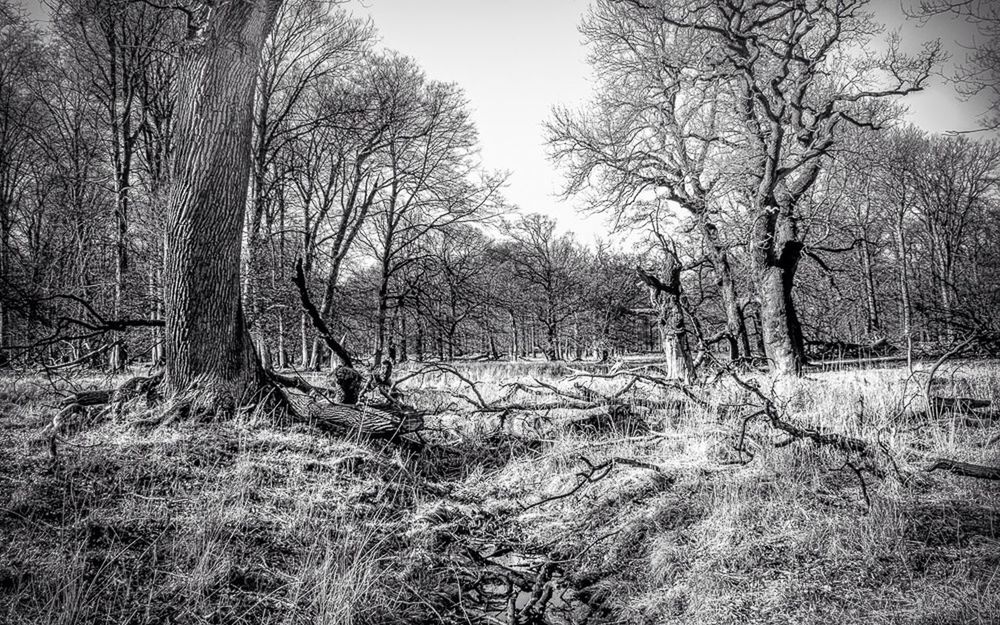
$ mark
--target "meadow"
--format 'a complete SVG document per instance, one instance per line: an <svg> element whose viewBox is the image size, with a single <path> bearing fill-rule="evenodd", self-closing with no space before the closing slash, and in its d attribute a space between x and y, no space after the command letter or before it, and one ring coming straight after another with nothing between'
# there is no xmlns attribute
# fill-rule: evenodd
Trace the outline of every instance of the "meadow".
<svg viewBox="0 0 1000 625"><path fill-rule="evenodd" d="M155 427L137 424L135 408L88 415L56 442L55 457L43 429L58 410L59 394L125 380L82 375L57 380L39 375L0 378L0 623L521 623L738 623L1000 623L1000 484L928 469L940 457L994 466L1000 463L995 421L925 411L924 378L897 367L810 373L803 380L776 380L761 374L721 375L682 391L595 366L583 371L570 365L471 363L412 376L400 386L405 400L431 413L420 441L387 442L333 437L309 425L277 423L272 415L252 411L226 423L180 421ZM940 393L1000 401L1000 363L963 361L947 364L938 375ZM761 398L738 381L755 385L789 424L866 442L871 454L788 436L759 415ZM581 421L573 400L585 390L632 406L629 420ZM547 404L540 410L484 410L484 406Z"/></svg>

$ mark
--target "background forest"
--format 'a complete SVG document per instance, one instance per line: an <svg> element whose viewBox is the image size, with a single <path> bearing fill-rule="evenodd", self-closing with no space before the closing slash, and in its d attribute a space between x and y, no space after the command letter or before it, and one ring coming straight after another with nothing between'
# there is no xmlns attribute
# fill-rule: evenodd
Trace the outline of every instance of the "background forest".
<svg viewBox="0 0 1000 625"><path fill-rule="evenodd" d="M485 170L478 157L477 133L460 86L429 80L414 59L379 47L374 27L333 2L284 3L264 54L256 92L251 181L244 242L243 284L247 321L266 364L317 369L333 359L301 311L291 279L299 257L318 308L351 352L380 360L479 358L599 359L660 349L657 321L635 267L661 268L665 254L679 256L685 315L698 321L694 349L718 349L736 358L764 357L768 275L756 259L766 212L754 198L761 181L743 165L757 162L766 110L752 109L756 130L732 110L736 80L706 75L712 60L696 56L713 41L696 30L664 40L662 25L627 3L598 2L582 25L598 88L589 106L555 110L547 128L552 153L567 173L568 190L608 217L609 231L597 244L584 244L549 217L514 210L503 199L504 174ZM174 113L175 47L185 33L183 16L143 2L77 0L53 3L51 29L42 31L14 4L0 10L0 361L15 366L80 362L113 368L162 360L164 213ZM1000 220L996 180L1000 143L977 136L928 134L905 123L905 110L893 98L924 86L942 55L934 42L907 58L896 38L863 60L850 46L876 42L878 27L860 9L835 19L851 28L814 53L843 73L834 81L821 72L768 66L747 85L763 84L783 70L805 97L767 96L790 104L780 117L777 165L803 182L788 212L797 250L784 269L804 345L813 357L856 353L859 345L898 348L992 331L1000 268L995 246ZM830 35L831 18L802 35L803 41Z"/></svg>

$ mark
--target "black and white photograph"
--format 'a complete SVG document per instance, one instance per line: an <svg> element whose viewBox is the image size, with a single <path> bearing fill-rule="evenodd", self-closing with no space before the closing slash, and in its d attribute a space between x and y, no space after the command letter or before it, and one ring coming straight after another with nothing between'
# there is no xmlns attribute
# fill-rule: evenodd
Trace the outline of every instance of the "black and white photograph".
<svg viewBox="0 0 1000 625"><path fill-rule="evenodd" d="M0 625L1000 625L1000 0L0 0Z"/></svg>

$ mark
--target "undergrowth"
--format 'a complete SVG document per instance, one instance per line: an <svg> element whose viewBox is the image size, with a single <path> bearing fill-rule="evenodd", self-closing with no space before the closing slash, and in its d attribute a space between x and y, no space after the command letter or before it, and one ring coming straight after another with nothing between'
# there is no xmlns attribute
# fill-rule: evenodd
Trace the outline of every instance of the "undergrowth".
<svg viewBox="0 0 1000 625"><path fill-rule="evenodd" d="M694 391L706 404L645 413L651 432L581 432L564 428L560 409L541 414L477 413L456 395L462 385L447 377L416 377L405 385L409 400L434 411L423 448L331 438L308 426L278 427L264 414L247 414L230 423L178 423L153 429L133 426L126 413L70 433L54 460L39 433L57 409L59 386L33 378L0 379L0 623L450 623L505 622L510 597L518 610L530 597L515 588L545 569L554 591L540 620L551 623L1000 623L1000 489L997 484L922 469L938 456L997 465L996 427L971 427L956 418L919 419L922 385L898 369L813 374L807 381L759 383L798 424L847 434L889 449L900 470L857 475L841 452L803 442L785 443L763 423L751 423L739 452L739 431L753 397L725 380ZM945 376L944 391L1000 400L1000 366L980 363L956 367ZM462 369L490 402L506 394L500 383L521 375L553 381L567 371L475 365ZM611 392L623 381L601 379L587 382ZM630 399L666 391L637 387L624 396ZM77 385L105 385L107 380L79 379Z"/></svg>

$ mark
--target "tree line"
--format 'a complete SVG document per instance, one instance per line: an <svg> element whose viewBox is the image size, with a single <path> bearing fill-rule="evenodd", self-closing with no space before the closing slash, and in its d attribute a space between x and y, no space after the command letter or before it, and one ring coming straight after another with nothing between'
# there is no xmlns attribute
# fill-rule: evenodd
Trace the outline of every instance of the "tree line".
<svg viewBox="0 0 1000 625"><path fill-rule="evenodd" d="M293 278L298 259L319 312L348 349L373 361L464 358L600 359L651 351L670 354L675 375L689 377L701 353L768 361L779 371L794 372L833 345L945 341L993 327L997 298L997 142L960 136L935 136L904 124L903 96L925 87L942 56L936 42L908 55L897 37L876 46L880 31L862 0L738 3L596 0L581 24L597 85L592 102L577 108L556 108L546 126L552 156L566 174L567 193L610 219L605 244L586 245L541 214L514 216L502 193L507 176L482 166L469 104L459 86L430 79L412 58L378 47L375 28L334 2L275 2L251 75L218 73L215 84L200 78L213 66L185 63L190 51L216 34L200 3L170 8L124 0L63 0L52 5L52 26L42 31L15 4L0 4L0 359L10 364L71 362L120 369L129 361L163 362L173 327L196 343L204 307L220 306L210 323L245 324L263 368L335 366L336 359L301 309ZM246 196L245 217L232 224L211 210L184 209ZM205 101L220 115L249 105L249 119L207 125ZM216 282L217 257L234 258L224 288L198 289ZM199 141L224 147L200 157ZM168 205L194 220L171 220ZM168 276L186 283L171 289Z"/></svg>

